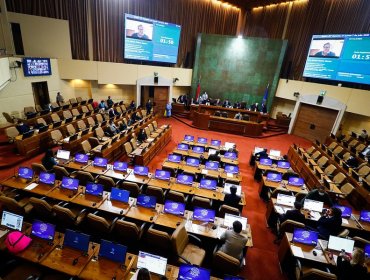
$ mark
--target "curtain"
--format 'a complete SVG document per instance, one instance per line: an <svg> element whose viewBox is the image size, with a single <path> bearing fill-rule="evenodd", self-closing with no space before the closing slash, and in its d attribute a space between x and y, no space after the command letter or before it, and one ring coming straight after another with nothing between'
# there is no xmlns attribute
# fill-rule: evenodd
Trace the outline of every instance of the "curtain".
<svg viewBox="0 0 370 280"><path fill-rule="evenodd" d="M10 12L20 13L66 20L69 20L69 28L71 39L71 50L73 59L87 60L89 59L88 50L87 18L88 13L87 10L87 0L6 0L7 10Z"/></svg>

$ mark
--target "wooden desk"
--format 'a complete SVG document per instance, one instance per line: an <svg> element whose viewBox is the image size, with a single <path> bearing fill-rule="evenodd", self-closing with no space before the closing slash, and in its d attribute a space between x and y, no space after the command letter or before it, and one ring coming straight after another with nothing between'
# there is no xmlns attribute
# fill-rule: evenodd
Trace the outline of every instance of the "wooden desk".
<svg viewBox="0 0 370 280"><path fill-rule="evenodd" d="M150 177L148 173L148 176L135 175L132 169L131 168L129 174L125 179L125 180L131 182L136 183L140 185L144 184L148 184L149 180L150 182ZM128 170L129 172L129 169Z"/></svg>
<svg viewBox="0 0 370 280"><path fill-rule="evenodd" d="M283 174L287 172L289 169L282 168L278 168L276 164L270 165L272 166L264 165L260 164L257 160L255 166L256 170L270 171L275 171Z"/></svg>
<svg viewBox="0 0 370 280"><path fill-rule="evenodd" d="M234 174L222 172L220 175L221 178L227 181L237 182L239 185L242 180L242 175L241 177L240 173L236 174Z"/></svg>
<svg viewBox="0 0 370 280"><path fill-rule="evenodd" d="M36 183L35 180L31 181L27 181L23 179L12 176L1 183L2 186L11 187L9 188L17 189L36 194L41 195L45 195L51 191L56 187L56 184L51 186L52 185L48 185L41 183Z"/></svg>
<svg viewBox="0 0 370 280"><path fill-rule="evenodd" d="M131 170L132 169L128 169L127 172L116 171L112 169L108 169L104 174L105 176L112 177L114 179L118 180L122 180L124 179L130 174Z"/></svg>
<svg viewBox="0 0 370 280"><path fill-rule="evenodd" d="M193 185L187 185L174 182L171 186L171 188L170 189L175 191L187 194L195 194L196 188L196 183L193 183Z"/></svg>
<svg viewBox="0 0 370 280"><path fill-rule="evenodd" d="M86 188L85 187L81 187L82 189L77 196L74 196L71 200L71 202L84 206L92 208L99 208L104 202L108 197L109 193L105 191L104 190L103 195L102 197L96 196L90 194L86 194L85 191Z"/></svg>
<svg viewBox="0 0 370 280"><path fill-rule="evenodd" d="M142 207L140 206L132 205L132 206L126 214L126 216L132 218L143 221L148 222L155 222L158 212L164 207L160 204L157 204L155 209Z"/></svg>
<svg viewBox="0 0 370 280"><path fill-rule="evenodd" d="M306 185L304 185L301 187L289 185L287 181L283 180L282 182L276 182L268 181L266 176L263 176L262 183L259 187L263 186L267 187L271 189L283 189L288 190L294 193L302 193L307 194L308 192Z"/></svg>
<svg viewBox="0 0 370 280"><path fill-rule="evenodd" d="M48 197L68 202L72 201L75 197L76 197L83 191L83 187L81 186L80 185L77 191L73 191L68 189L64 189L59 186L58 186L46 194L44 194Z"/></svg>
<svg viewBox="0 0 370 280"><path fill-rule="evenodd" d="M171 187L171 183L172 185L171 181L167 181L153 178L151 178L148 184L149 186L153 186L158 187L164 189L170 189Z"/></svg>
<svg viewBox="0 0 370 280"><path fill-rule="evenodd" d="M126 215L130 208L135 202L135 199L131 197L129 199L128 203L112 200L110 198L110 194L108 194L108 197L104 201L98 208L100 210L110 213L122 216Z"/></svg>
<svg viewBox="0 0 370 280"><path fill-rule="evenodd" d="M209 120L209 129L212 130L219 131L252 137L257 137L262 135L263 129L263 123L259 123L251 121L238 120L230 118L225 118L221 117L211 116Z"/></svg>

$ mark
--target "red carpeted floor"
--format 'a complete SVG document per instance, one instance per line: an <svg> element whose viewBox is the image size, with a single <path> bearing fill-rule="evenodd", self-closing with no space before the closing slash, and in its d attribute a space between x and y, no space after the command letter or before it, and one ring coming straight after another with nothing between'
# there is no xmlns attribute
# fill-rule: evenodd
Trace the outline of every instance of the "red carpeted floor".
<svg viewBox="0 0 370 280"><path fill-rule="evenodd" d="M196 137L201 136L211 139L218 139L224 141L236 143L239 153L239 165L243 179L242 186L246 196L247 204L243 211L243 216L247 217L252 229L253 242L254 246L248 250L246 260L247 264L242 270L241 275L249 280L258 280L266 279L270 280L277 279L286 279L281 273L279 268L277 254L277 246L273 242L275 237L266 226L265 216L266 206L264 202L259 198L258 191L259 184L253 180L253 169L249 165L249 160L251 153L255 146L265 147L269 149L281 150L282 154L286 154L291 144L295 143L303 147L310 147L310 142L302 138L290 135L282 135L261 139L248 138L241 136L209 131L198 130L187 125L173 118L159 120L159 125L166 124L172 125L173 132L172 139L169 143L152 161L149 165L151 171L161 167L162 162L167 156L183 138L185 134L190 134ZM0 171L0 180L15 174L18 166L6 169ZM40 162L42 155L39 155L20 164L24 166L30 166L32 162Z"/></svg>

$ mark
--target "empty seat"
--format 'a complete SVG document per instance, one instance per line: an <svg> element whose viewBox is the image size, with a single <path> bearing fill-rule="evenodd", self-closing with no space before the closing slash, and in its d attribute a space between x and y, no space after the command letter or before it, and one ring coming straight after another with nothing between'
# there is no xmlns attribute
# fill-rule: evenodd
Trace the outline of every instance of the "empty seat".
<svg viewBox="0 0 370 280"><path fill-rule="evenodd" d="M78 227L82 222L85 218L87 213L85 209L77 209L69 208L69 204L67 203L64 204L60 203L61 204L54 205L53 208L53 212L55 213L55 217L58 221L60 225L63 225L63 228L71 228L73 229Z"/></svg>
<svg viewBox="0 0 370 280"><path fill-rule="evenodd" d="M199 207L209 209L213 208L212 207L212 200L210 199L197 196L193 196L191 203L192 207Z"/></svg>
<svg viewBox="0 0 370 280"><path fill-rule="evenodd" d="M96 120L100 125L104 120L101 114L98 114L94 117L96 117Z"/></svg>
<svg viewBox="0 0 370 280"><path fill-rule="evenodd" d="M328 162L328 158L326 156L322 156L322 157L318 159L317 163L320 168L323 169L326 165Z"/></svg>
<svg viewBox="0 0 370 280"><path fill-rule="evenodd" d="M159 187L151 186L149 185L146 190L146 195L152 196L156 197L156 202L162 204L164 203L164 194L163 189Z"/></svg>
<svg viewBox="0 0 370 280"><path fill-rule="evenodd" d="M67 177L71 177L71 173L68 172L64 167L57 165L56 164L53 168L55 175L57 180L61 181L64 176Z"/></svg>
<svg viewBox="0 0 370 280"><path fill-rule="evenodd" d="M243 114L242 116L242 120L249 121L250 121L250 116L247 114Z"/></svg>
<svg viewBox="0 0 370 280"><path fill-rule="evenodd" d="M227 118L228 117L228 113L226 111L222 111L221 113L221 117Z"/></svg>
<svg viewBox="0 0 370 280"><path fill-rule="evenodd" d="M33 207L31 204L27 203L21 203L16 200L16 199L3 195L1 196L0 197L0 203L4 209L8 211L19 215L24 216L31 212L31 211Z"/></svg>
<svg viewBox="0 0 370 280"><path fill-rule="evenodd" d="M349 183L345 183L340 189L341 191L345 196L345 197L351 194L351 193L354 189L354 186L353 185Z"/></svg>
<svg viewBox="0 0 370 280"><path fill-rule="evenodd" d="M53 112L50 116L53 123L58 122L62 121L61 120L58 114L54 113Z"/></svg>
<svg viewBox="0 0 370 280"><path fill-rule="evenodd" d="M330 177L331 176L332 176L334 172L335 172L337 168L332 164L331 164L324 169L324 174Z"/></svg>
<svg viewBox="0 0 370 280"><path fill-rule="evenodd" d="M338 173L334 176L332 180L334 184L339 185L340 185L346 180L346 176L342 173L340 172Z"/></svg>
<svg viewBox="0 0 370 280"><path fill-rule="evenodd" d="M29 203L33 206L32 213L34 215L40 219L44 221L52 222L53 218L54 220L55 213L53 212L52 205L49 204L45 199L41 198L31 197L29 201Z"/></svg>
<svg viewBox="0 0 370 280"><path fill-rule="evenodd" d="M72 113L68 110L64 110L63 113L63 118L66 119L72 119L73 117Z"/></svg>
<svg viewBox="0 0 370 280"><path fill-rule="evenodd" d="M168 200L170 200L175 202L184 203L186 204L187 198L183 193L171 190L167 193L166 198Z"/></svg>
<svg viewBox="0 0 370 280"><path fill-rule="evenodd" d="M42 164L38 163L33 163L32 162L31 167L34 172L36 176L39 176L40 172L45 172L47 171L45 167Z"/></svg>
<svg viewBox="0 0 370 280"><path fill-rule="evenodd" d="M19 135L19 132L15 126L12 126L5 129L5 134L7 135L9 142L14 142L15 138Z"/></svg>
<svg viewBox="0 0 370 280"><path fill-rule="evenodd" d="M319 151L315 151L317 152L314 152L311 156L312 159L316 161L321 155L321 152Z"/></svg>
<svg viewBox="0 0 370 280"><path fill-rule="evenodd" d="M221 116L221 112L219 111L215 111L214 115L217 116Z"/></svg>
<svg viewBox="0 0 370 280"><path fill-rule="evenodd" d="M331 151L333 151L338 145L334 140L328 147L327 145L327 149Z"/></svg>
<svg viewBox="0 0 370 280"><path fill-rule="evenodd" d="M50 132L52 133L50 134L52 139L53 143L57 145L62 145L63 143L62 141L64 137L63 136L59 129L58 131L57 129Z"/></svg>
<svg viewBox="0 0 370 280"><path fill-rule="evenodd" d="M90 154L90 153L92 149L92 148L88 140L83 140L85 141L81 142L81 147L84 153L86 154Z"/></svg>
<svg viewBox="0 0 370 280"><path fill-rule="evenodd" d="M138 184L131 182L124 181L122 184L122 188L130 192L130 197L137 197L140 192L141 194L141 189Z"/></svg>
<svg viewBox="0 0 370 280"><path fill-rule="evenodd" d="M95 180L91 173L84 171L80 170L75 173L75 178L79 180L79 184L83 186L86 186L86 183L89 182L94 182Z"/></svg>
<svg viewBox="0 0 370 280"><path fill-rule="evenodd" d="M39 118L36 120L37 124L44 126L47 126L48 125L44 119L43 118Z"/></svg>
<svg viewBox="0 0 370 280"><path fill-rule="evenodd" d="M86 221L87 219L88 228L89 232L97 239L99 240L103 238L107 238L111 232L114 226L116 221L118 218L114 219L113 221L109 221L105 218L101 216L100 216L98 211L95 211L97 212L87 214Z"/></svg>
<svg viewBox="0 0 370 280"><path fill-rule="evenodd" d="M69 136L71 136L75 134L76 134L76 132L75 128L72 124L68 124L66 127L67 132Z"/></svg>
<svg viewBox="0 0 370 280"><path fill-rule="evenodd" d="M74 108L73 110L72 108L72 113L73 117L76 117L80 115L80 111L79 113L78 109Z"/></svg>
<svg viewBox="0 0 370 280"><path fill-rule="evenodd" d="M240 215L240 213L239 209L232 207L228 205L223 204L223 205L220 206L219 210L218 217L224 218L224 217L226 213L238 216Z"/></svg>
<svg viewBox="0 0 370 280"><path fill-rule="evenodd" d="M87 120L89 126L91 127L95 126L96 123L95 122L93 118L92 117L88 117Z"/></svg>
<svg viewBox="0 0 370 280"><path fill-rule="evenodd" d="M144 232L145 222L140 225L139 221L138 224L137 224L133 222L127 221L123 219L118 219L113 227L112 234L117 241L126 245L129 246L129 251L134 252L138 251L136 250L139 244L139 240L140 240Z"/></svg>
<svg viewBox="0 0 370 280"><path fill-rule="evenodd" d="M79 120L78 122L77 120L77 126L79 130L85 130L87 128L86 124L83 120Z"/></svg>
<svg viewBox="0 0 370 280"><path fill-rule="evenodd" d="M147 246L148 251L154 254L157 254L168 258L169 257L171 256L171 237L168 232L157 229L154 228L154 224L152 224L148 230L144 237L145 242Z"/></svg>
<svg viewBox="0 0 370 280"><path fill-rule="evenodd" d="M100 175L96 180L96 181L98 184L102 184L103 185L105 189L110 191L112 187L115 187L116 185L115 181L110 177L104 176L105 175Z"/></svg>
<svg viewBox="0 0 370 280"><path fill-rule="evenodd" d="M333 154L337 156L343 151L343 147L339 146L338 146L333 150Z"/></svg>

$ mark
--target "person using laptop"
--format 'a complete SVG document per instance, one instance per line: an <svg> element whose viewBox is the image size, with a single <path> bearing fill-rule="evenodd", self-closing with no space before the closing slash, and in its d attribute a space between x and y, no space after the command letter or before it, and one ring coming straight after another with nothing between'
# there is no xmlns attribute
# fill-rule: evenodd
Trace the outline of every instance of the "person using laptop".
<svg viewBox="0 0 370 280"><path fill-rule="evenodd" d="M141 267L143 268L138 269L132 277L131 280L150 280L151 278L150 272L147 268Z"/></svg>
<svg viewBox="0 0 370 280"><path fill-rule="evenodd" d="M339 208L335 208L333 207L329 209L328 209L324 215L317 221L317 229L321 238L327 240L328 240L329 236L332 235L336 236L341 230L342 220L342 212Z"/></svg>
<svg viewBox="0 0 370 280"><path fill-rule="evenodd" d="M218 151L217 151L214 153L209 155L208 158L209 161L215 161L220 162L220 155L219 157L220 152Z"/></svg>
<svg viewBox="0 0 370 280"><path fill-rule="evenodd" d="M230 188L230 192L229 194L225 194L224 200L224 204L235 208L238 208L241 197L237 195L237 187L235 186L231 186Z"/></svg>
<svg viewBox="0 0 370 280"><path fill-rule="evenodd" d="M286 211L286 213L285 214L280 216L279 219L279 220L281 224L285 221L287 220L291 220L302 223L305 223L305 215L301 213L302 204L300 202L296 201L294 203L294 209Z"/></svg>
<svg viewBox="0 0 370 280"><path fill-rule="evenodd" d="M304 202L304 199L308 199L318 201L320 201L324 203L324 205L331 206L329 207L333 206L333 203L329 195L326 191L324 186L319 186L319 187L310 191L303 200L302 203Z"/></svg>
<svg viewBox="0 0 370 280"><path fill-rule="evenodd" d="M359 279L369 279L369 274L367 273L367 269L365 265L365 255L362 249L358 248L353 251L352 256L348 255L342 251L337 259L337 274L338 280Z"/></svg>
<svg viewBox="0 0 370 280"><path fill-rule="evenodd" d="M17 124L16 127L20 134L23 134L30 131L31 130L30 126L29 126L20 119L19 119Z"/></svg>
<svg viewBox="0 0 370 280"><path fill-rule="evenodd" d="M58 164L56 159L54 157L54 153L52 149L48 149L45 153L45 154L41 161L43 166L45 167L47 171L49 171L53 170L53 167Z"/></svg>
<svg viewBox="0 0 370 280"><path fill-rule="evenodd" d="M233 222L233 230L228 230L224 232L220 238L220 239L223 243L219 250L224 253L238 259L239 260L243 257L245 252L244 251L245 246L248 239L242 235L240 234L242 230L242 226L241 222L237 220Z"/></svg>

